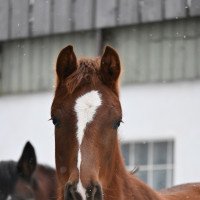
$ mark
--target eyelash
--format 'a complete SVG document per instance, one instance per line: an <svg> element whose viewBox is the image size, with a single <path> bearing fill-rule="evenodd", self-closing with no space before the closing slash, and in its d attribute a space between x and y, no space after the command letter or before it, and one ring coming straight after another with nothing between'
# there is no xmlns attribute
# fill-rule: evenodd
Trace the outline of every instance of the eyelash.
<svg viewBox="0 0 200 200"><path fill-rule="evenodd" d="M60 123L60 122L56 117L52 117L48 120L51 120L55 127L57 127Z"/></svg>
<svg viewBox="0 0 200 200"><path fill-rule="evenodd" d="M123 121L121 120L119 120L115 122L113 126L114 129L118 129L118 127L119 127L122 122L123 124Z"/></svg>

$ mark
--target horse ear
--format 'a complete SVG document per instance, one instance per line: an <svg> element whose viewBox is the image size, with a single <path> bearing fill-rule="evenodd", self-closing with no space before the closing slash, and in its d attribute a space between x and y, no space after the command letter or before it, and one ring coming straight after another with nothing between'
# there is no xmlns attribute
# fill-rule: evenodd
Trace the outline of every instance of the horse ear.
<svg viewBox="0 0 200 200"><path fill-rule="evenodd" d="M77 69L77 61L76 56L73 50L73 46L70 45L61 50L61 51L58 56L57 60L56 69L57 75L59 80L61 81L65 79Z"/></svg>
<svg viewBox="0 0 200 200"><path fill-rule="evenodd" d="M34 148L30 142L27 142L24 148L21 156L18 162L17 167L18 172L20 175L21 176L26 179L30 179L30 178L35 170L37 165L36 156Z"/></svg>
<svg viewBox="0 0 200 200"><path fill-rule="evenodd" d="M118 93L117 84L118 79L121 71L120 60L118 54L112 47L108 46L106 46L105 50L101 59L100 69L100 73L102 81L109 87L114 90L114 92Z"/></svg>

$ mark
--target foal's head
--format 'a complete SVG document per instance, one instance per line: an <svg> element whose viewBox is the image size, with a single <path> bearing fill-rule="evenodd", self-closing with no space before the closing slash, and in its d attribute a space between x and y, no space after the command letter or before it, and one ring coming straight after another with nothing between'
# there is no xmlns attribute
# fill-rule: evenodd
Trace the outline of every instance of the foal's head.
<svg viewBox="0 0 200 200"><path fill-rule="evenodd" d="M55 170L49 166L43 165L37 165L35 150L34 149L30 142L27 142L24 148L21 156L18 162L12 161L0 161L0 200L44 200L55 199L56 195L56 177Z"/></svg>
<svg viewBox="0 0 200 200"><path fill-rule="evenodd" d="M118 158L114 155L118 149L117 130L122 120L122 115L118 92L118 80L120 73L120 61L117 52L112 48L107 46L101 58L91 59L86 58L77 60L76 56L73 50L72 46L68 46L60 52L57 61L56 69L57 77L57 85L51 111L52 119L55 126L56 158L56 164L60 191L59 192L60 198L63 199L63 193L65 199L102 199L102 190L108 184L111 171L115 171L114 164Z"/></svg>
<svg viewBox="0 0 200 200"><path fill-rule="evenodd" d="M20 200L35 199L34 192L34 188L36 185L36 180L32 178L33 172L35 171L36 167L36 157L34 149L32 145L28 142L27 142L25 146L21 156L18 162L10 161L1 161L0 164L0 200Z"/></svg>

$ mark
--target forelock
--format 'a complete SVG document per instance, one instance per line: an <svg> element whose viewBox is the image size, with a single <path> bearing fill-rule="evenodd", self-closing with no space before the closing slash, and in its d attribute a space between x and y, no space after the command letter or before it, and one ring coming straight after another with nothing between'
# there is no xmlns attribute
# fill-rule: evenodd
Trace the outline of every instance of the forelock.
<svg viewBox="0 0 200 200"><path fill-rule="evenodd" d="M87 58L83 58L78 61L78 66L77 70L68 77L66 81L66 86L69 93L73 93L75 89L79 87L81 85L90 84L94 87L99 79L99 74L98 76L100 62L99 58L91 59Z"/></svg>

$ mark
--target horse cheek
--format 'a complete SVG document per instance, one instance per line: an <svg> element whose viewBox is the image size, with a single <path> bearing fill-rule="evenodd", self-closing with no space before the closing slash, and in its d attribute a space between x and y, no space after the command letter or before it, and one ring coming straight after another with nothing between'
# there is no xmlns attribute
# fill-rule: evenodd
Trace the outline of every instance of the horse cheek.
<svg viewBox="0 0 200 200"><path fill-rule="evenodd" d="M101 162L105 163L105 161L107 162L111 157L114 150L116 136L115 135L117 134L113 133L115 131L110 131L109 128L105 128L107 129L104 129L103 133L103 137L101 139L101 147L102 151L101 151L103 154L103 161Z"/></svg>

